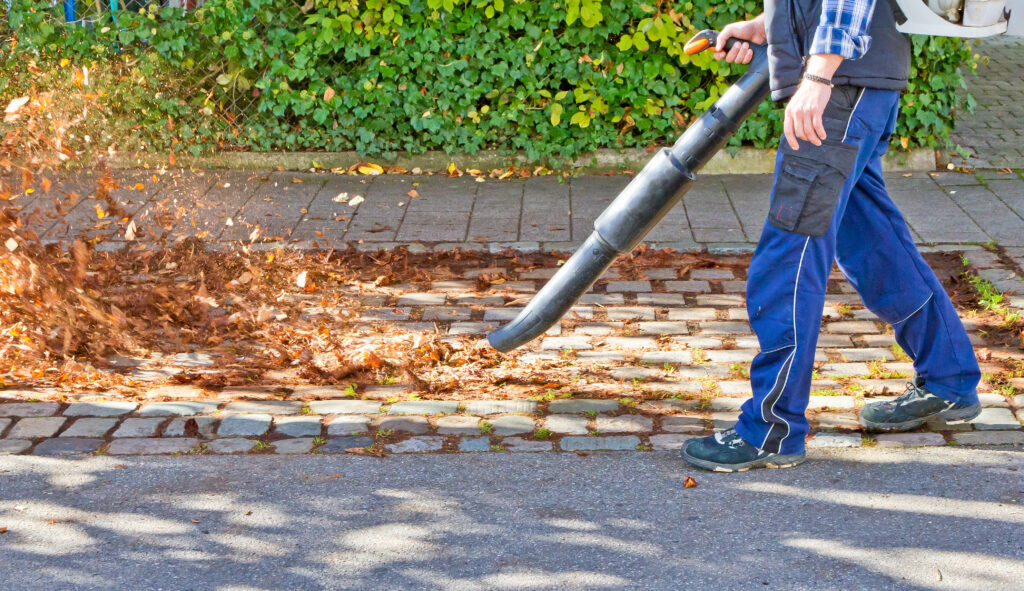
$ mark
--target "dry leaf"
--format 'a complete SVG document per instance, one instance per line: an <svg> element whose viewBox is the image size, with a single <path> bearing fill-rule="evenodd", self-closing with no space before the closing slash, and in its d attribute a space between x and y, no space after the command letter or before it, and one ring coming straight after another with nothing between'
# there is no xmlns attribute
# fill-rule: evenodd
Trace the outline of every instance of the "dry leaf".
<svg viewBox="0 0 1024 591"><path fill-rule="evenodd" d="M17 241L12 237L7 239L5 245L9 251L13 252L17 249L19 245Z"/></svg>
<svg viewBox="0 0 1024 591"><path fill-rule="evenodd" d="M330 101L336 94L333 88L332 88L328 86L324 93L323 98L324 101Z"/></svg>
<svg viewBox="0 0 1024 591"><path fill-rule="evenodd" d="M692 476L686 476L684 480L684 488L691 488L699 486L697 482Z"/></svg>
<svg viewBox="0 0 1024 591"><path fill-rule="evenodd" d="M301 271L296 278L296 285L300 288L306 287L307 281L307 271Z"/></svg>
<svg viewBox="0 0 1024 591"><path fill-rule="evenodd" d="M11 120L17 117L17 114L24 105L28 103L31 97L25 96L11 100L5 110L5 120Z"/></svg>
<svg viewBox="0 0 1024 591"><path fill-rule="evenodd" d="M419 198L420 194L414 189L413 189L409 191L408 191L407 195L413 198Z"/></svg>
<svg viewBox="0 0 1024 591"><path fill-rule="evenodd" d="M379 165L371 163L365 163L367 164L362 164L357 167L357 171L362 174L367 175L374 176L382 174L384 172L383 168Z"/></svg>
<svg viewBox="0 0 1024 591"><path fill-rule="evenodd" d="M342 203L347 202L349 198L348 192L341 192L335 196L331 201L336 202Z"/></svg>
<svg viewBox="0 0 1024 591"><path fill-rule="evenodd" d="M7 533L8 529L7 527L0 527L0 534L4 534Z"/></svg>
<svg viewBox="0 0 1024 591"><path fill-rule="evenodd" d="M97 204L95 207L95 212L98 219L103 219L107 214L100 205Z"/></svg>
<svg viewBox="0 0 1024 591"><path fill-rule="evenodd" d="M348 203L351 207L355 207L359 205L363 202L364 202L364 198L361 196L357 195L348 201Z"/></svg>
<svg viewBox="0 0 1024 591"><path fill-rule="evenodd" d="M133 241L136 236L137 228L133 219L128 225L125 231L125 241Z"/></svg>

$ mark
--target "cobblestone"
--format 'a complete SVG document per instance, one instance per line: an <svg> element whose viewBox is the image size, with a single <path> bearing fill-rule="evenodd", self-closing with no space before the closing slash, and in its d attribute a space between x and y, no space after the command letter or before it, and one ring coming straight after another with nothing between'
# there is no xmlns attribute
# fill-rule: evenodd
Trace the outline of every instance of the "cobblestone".
<svg viewBox="0 0 1024 591"><path fill-rule="evenodd" d="M851 396L817 396L813 395L809 397L808 409L823 409L827 408L848 410L856 407L855 399Z"/></svg>
<svg viewBox="0 0 1024 591"><path fill-rule="evenodd" d="M648 321L637 323L637 329L641 334L654 335L685 335L690 333L686 322L678 321Z"/></svg>
<svg viewBox="0 0 1024 591"><path fill-rule="evenodd" d="M612 307L604 309L609 320L616 321L621 321L644 320L651 321L655 320L656 316L654 309L650 308L634 307Z"/></svg>
<svg viewBox="0 0 1024 591"><path fill-rule="evenodd" d="M651 285L650 281L642 280L644 281L612 281L607 284L606 289L607 293L626 293L649 292L651 291Z"/></svg>
<svg viewBox="0 0 1024 591"><path fill-rule="evenodd" d="M68 455L74 455L92 453L105 443L102 439L94 438L50 438L39 443L34 451L35 455L59 456Z"/></svg>
<svg viewBox="0 0 1024 591"><path fill-rule="evenodd" d="M273 444L275 453L284 455L303 454L310 453L315 445L315 438L307 437L296 438L277 441Z"/></svg>
<svg viewBox="0 0 1024 591"><path fill-rule="evenodd" d="M553 443L549 441L522 438L518 437L508 437L502 440L502 444L509 452L540 452L551 451L553 448Z"/></svg>
<svg viewBox="0 0 1024 591"><path fill-rule="evenodd" d="M256 440L237 438L227 438L225 439L219 439L211 441L206 444L206 448L211 452L217 454L223 454L242 453L251 451L256 445Z"/></svg>
<svg viewBox="0 0 1024 591"><path fill-rule="evenodd" d="M806 443L807 449L836 448L862 447L862 437L858 434L828 433L819 433Z"/></svg>
<svg viewBox="0 0 1024 591"><path fill-rule="evenodd" d="M670 434L659 434L650 436L650 442L653 450L657 451L680 450L688 439L694 438L692 435L686 435L675 433Z"/></svg>
<svg viewBox="0 0 1024 591"><path fill-rule="evenodd" d="M1003 396L993 393L982 393L978 395L980 403L985 407L995 407L1008 408L1009 404Z"/></svg>
<svg viewBox="0 0 1024 591"><path fill-rule="evenodd" d="M54 403L2 403L0 406L0 417L46 417L55 414L58 408L58 404Z"/></svg>
<svg viewBox="0 0 1024 591"><path fill-rule="evenodd" d="M69 417L83 416L96 417L113 417L120 416L131 413L138 407L138 403L130 402L73 402L66 408L62 414Z"/></svg>
<svg viewBox="0 0 1024 591"><path fill-rule="evenodd" d="M971 422L975 429L984 431L997 430L1021 428L1021 423L1017 421L1013 414L1009 409L1003 408L983 408L980 415Z"/></svg>
<svg viewBox="0 0 1024 591"><path fill-rule="evenodd" d="M395 443L386 445L385 449L392 453L419 453L436 451L440 451L443 447L444 438L435 436L427 436L423 437L415 437Z"/></svg>
<svg viewBox="0 0 1024 591"><path fill-rule="evenodd" d="M565 399L551 401L548 407L548 411L553 414L564 413L569 414L595 412L599 413L616 411L619 407L618 401L614 400L598 399Z"/></svg>
<svg viewBox="0 0 1024 591"><path fill-rule="evenodd" d="M2 439L0 442L0 456L20 454L25 452L31 447L32 442L27 440L9 439Z"/></svg>
<svg viewBox="0 0 1024 591"><path fill-rule="evenodd" d="M616 451L635 450L637 446L641 443L638 437L630 435L631 436L569 436L562 439L560 444L562 449L566 451Z"/></svg>
<svg viewBox="0 0 1024 591"><path fill-rule="evenodd" d="M220 403L205 401L172 401L170 402L163 402L149 403L142 406L136 413L140 416L187 416L205 414L216 412Z"/></svg>
<svg viewBox="0 0 1024 591"><path fill-rule="evenodd" d="M249 413L262 414L283 415L296 414L300 412L303 405L301 401L261 400L259 401L241 401L228 403L225 408L225 412L234 413Z"/></svg>
<svg viewBox="0 0 1024 591"><path fill-rule="evenodd" d="M837 321L831 322L826 325L827 330L833 333L844 334L853 334L878 333L879 330L873 321Z"/></svg>
<svg viewBox="0 0 1024 591"><path fill-rule="evenodd" d="M285 417L274 418L274 424L275 432L290 437L315 437L321 435L321 419L317 416L289 416Z"/></svg>
<svg viewBox="0 0 1024 591"><path fill-rule="evenodd" d="M62 417L31 417L27 418L23 418L16 422L5 438L12 439L33 439L47 437L51 437L59 430L66 420Z"/></svg>
<svg viewBox="0 0 1024 591"><path fill-rule="evenodd" d="M507 415L493 418L489 420L493 430L496 435L513 435L532 432L534 428L534 422L531 417L516 415Z"/></svg>
<svg viewBox="0 0 1024 591"><path fill-rule="evenodd" d="M329 436L343 436L360 434L368 432L370 423L370 417L349 415L336 417L330 420L327 424L327 432Z"/></svg>
<svg viewBox="0 0 1024 591"><path fill-rule="evenodd" d="M593 345L589 342L588 338L574 336L572 337L548 337L543 339L541 346L541 350L588 350L593 349Z"/></svg>
<svg viewBox="0 0 1024 591"><path fill-rule="evenodd" d="M587 425L589 420L584 416L569 414L553 414L547 416L544 421L544 428L554 433L564 434L585 435L588 433Z"/></svg>
<svg viewBox="0 0 1024 591"><path fill-rule="evenodd" d="M818 428L823 431L834 430L856 430L861 428L857 416L852 413L823 413L817 415Z"/></svg>
<svg viewBox="0 0 1024 591"><path fill-rule="evenodd" d="M736 321L709 321L701 323L700 328L701 334L716 335L742 335L751 334L751 329L748 323Z"/></svg>
<svg viewBox="0 0 1024 591"><path fill-rule="evenodd" d="M648 432L652 430L653 426L653 422L651 418L640 415L622 415L611 417L598 416L595 420L595 430L603 433Z"/></svg>
<svg viewBox="0 0 1024 591"><path fill-rule="evenodd" d="M461 452L485 452L490 450L490 437L474 437L472 438L461 438L458 444L458 450Z"/></svg>
<svg viewBox="0 0 1024 591"><path fill-rule="evenodd" d="M421 400L414 400L410 401L404 401L393 404L387 414L394 415L412 414L429 415L451 414L457 412L459 403L455 401Z"/></svg>
<svg viewBox="0 0 1024 591"><path fill-rule="evenodd" d="M875 435L878 447L906 447L929 446L938 446L945 445L945 440L941 434L935 433L886 433Z"/></svg>
<svg viewBox="0 0 1024 591"><path fill-rule="evenodd" d="M739 412L714 412L712 415L712 421L713 429L716 430L726 429L734 426L739 418Z"/></svg>
<svg viewBox="0 0 1024 591"><path fill-rule="evenodd" d="M480 418L473 416L452 415L441 417L436 420L437 432L442 435L467 435L480 435Z"/></svg>
<svg viewBox="0 0 1024 591"><path fill-rule="evenodd" d="M526 400L473 400L465 403L467 408L465 410L466 414L484 416L494 414L532 414L537 412L538 405L536 401Z"/></svg>
<svg viewBox="0 0 1024 591"><path fill-rule="evenodd" d="M666 306L680 306L684 305L684 299L682 294L674 293L637 293L637 303L641 305Z"/></svg>
<svg viewBox="0 0 1024 591"><path fill-rule="evenodd" d="M443 293L411 293L400 296L397 303L399 307L410 306L439 306L444 305L447 296Z"/></svg>
<svg viewBox="0 0 1024 591"><path fill-rule="evenodd" d="M312 401L308 403L310 410L314 413L324 415L342 415L349 414L353 415L364 414L378 414L383 403L377 401L363 400L320 400L318 401Z"/></svg>
<svg viewBox="0 0 1024 591"><path fill-rule="evenodd" d="M675 350L673 351L651 351L642 353L641 357L641 361L647 364L662 365L666 363L675 364L688 364L692 362L692 353L687 350Z"/></svg>
<svg viewBox="0 0 1024 591"><path fill-rule="evenodd" d="M264 435L269 429L272 422L272 417L267 414L234 414L226 416L221 421L216 434L220 437L258 437Z"/></svg>
<svg viewBox="0 0 1024 591"><path fill-rule="evenodd" d="M716 398L711 401L711 409L714 411L739 411L746 398Z"/></svg>
<svg viewBox="0 0 1024 591"><path fill-rule="evenodd" d="M126 418L112 435L116 438L151 437L157 435L157 429L164 420L161 418Z"/></svg>
<svg viewBox="0 0 1024 591"><path fill-rule="evenodd" d="M605 341L605 346L617 349L628 350L657 349L658 343L653 337L639 337L625 336L623 337L608 337Z"/></svg>
<svg viewBox="0 0 1024 591"><path fill-rule="evenodd" d="M369 436L348 436L346 437L334 437L329 439L327 443L319 448L319 452L328 454L341 453L345 453L350 449L357 449L369 447L373 445L373 438Z"/></svg>
<svg viewBox="0 0 1024 591"><path fill-rule="evenodd" d="M425 433L430 429L426 418L419 416L408 416L406 417L392 416L390 417L383 417L374 421L378 429L384 431L392 431L419 434Z"/></svg>
<svg viewBox="0 0 1024 591"><path fill-rule="evenodd" d="M1024 444L1024 432L1020 431L989 431L985 432L966 432L956 433L952 436L956 442L965 445L1017 445Z"/></svg>
<svg viewBox="0 0 1024 591"><path fill-rule="evenodd" d="M189 453L198 443L196 439L188 438L126 438L124 439L115 439L110 445L108 451L109 455L157 455Z"/></svg>
<svg viewBox="0 0 1024 591"><path fill-rule="evenodd" d="M665 281L665 287L669 292L690 293L706 293L710 292L710 284L706 281L697 281L690 280L686 281Z"/></svg>
<svg viewBox="0 0 1024 591"><path fill-rule="evenodd" d="M83 418L75 421L66 429L60 435L60 437L102 437L117 424L118 419L112 418Z"/></svg>
<svg viewBox="0 0 1024 591"><path fill-rule="evenodd" d="M204 438L209 438L213 436L219 423L218 418L203 416L198 416L194 417L184 417L174 418L163 431L163 436L168 437L180 437L197 435Z"/></svg>

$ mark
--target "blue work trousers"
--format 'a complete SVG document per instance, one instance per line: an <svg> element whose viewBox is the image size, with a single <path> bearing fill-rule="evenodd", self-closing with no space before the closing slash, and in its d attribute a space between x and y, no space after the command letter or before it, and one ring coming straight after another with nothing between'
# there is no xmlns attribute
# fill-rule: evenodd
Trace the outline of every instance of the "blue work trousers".
<svg viewBox="0 0 1024 591"><path fill-rule="evenodd" d="M834 260L858 292L867 308L894 328L896 341L911 358L925 388L944 399L965 404L976 403L980 371L968 336L939 280L917 250L906 223L887 192L883 178L881 156L886 152L898 113L899 92L837 86L826 112L827 143L819 148L802 141L799 150L793 152L782 138L777 159L770 213L749 268L747 294L748 314L761 348L750 369L753 398L745 402L736 429L746 442L768 451L790 454L803 452L809 425L805 416L828 279Z"/></svg>

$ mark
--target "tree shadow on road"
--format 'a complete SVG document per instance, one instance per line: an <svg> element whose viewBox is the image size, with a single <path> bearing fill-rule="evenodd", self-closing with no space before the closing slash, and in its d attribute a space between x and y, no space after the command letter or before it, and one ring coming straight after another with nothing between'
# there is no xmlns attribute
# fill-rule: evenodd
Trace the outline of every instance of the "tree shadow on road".
<svg viewBox="0 0 1024 591"><path fill-rule="evenodd" d="M799 469L724 475L691 471L668 453L548 454L496 454L389 457L385 459L346 456L126 458L91 457L74 460L25 457L0 458L0 528L0 558L6 566L0 589L482 589L1014 589L1024 577L1024 450L941 449L822 452ZM696 476L699 487L683 489L684 476Z"/></svg>

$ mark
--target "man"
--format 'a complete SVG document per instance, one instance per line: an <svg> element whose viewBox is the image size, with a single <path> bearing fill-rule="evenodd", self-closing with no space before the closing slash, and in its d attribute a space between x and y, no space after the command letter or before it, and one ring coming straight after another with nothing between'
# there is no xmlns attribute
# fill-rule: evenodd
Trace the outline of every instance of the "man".
<svg viewBox="0 0 1024 591"><path fill-rule="evenodd" d="M981 411L976 389L981 374L966 332L941 284L917 250L903 218L885 190L881 163L896 122L900 92L906 86L911 52L909 39L897 31L889 4L879 0L766 0L764 15L726 26L719 37L715 58L747 64L753 56L748 43L738 43L727 53L722 50L730 37L768 44L772 99L786 101L784 133L779 146L769 214L748 272L747 308L761 350L752 363L750 373L753 397L745 402L737 425L712 436L688 441L682 455L688 462L708 470L729 471L798 465L805 459L805 437L810 428L805 414L828 277L835 260L873 314L894 326L896 341L913 360L916 376L897 400L864 405L859 422L871 430L910 430L935 417L952 422L974 419Z"/></svg>

